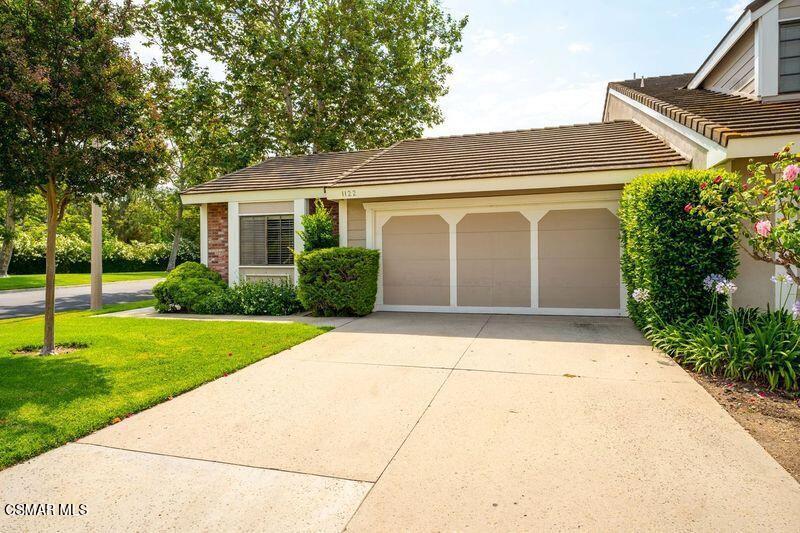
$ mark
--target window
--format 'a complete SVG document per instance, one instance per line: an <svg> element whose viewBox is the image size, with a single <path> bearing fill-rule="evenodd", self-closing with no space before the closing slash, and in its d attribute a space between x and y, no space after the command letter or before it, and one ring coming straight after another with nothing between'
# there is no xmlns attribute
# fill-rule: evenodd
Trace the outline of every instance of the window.
<svg viewBox="0 0 800 533"><path fill-rule="evenodd" d="M787 23L780 24L779 81L779 93L787 93L800 92L800 20Z"/></svg>
<svg viewBox="0 0 800 533"><path fill-rule="evenodd" d="M247 266L278 265L293 265L293 256L291 250L294 244L294 226L293 215L267 215L263 216L240 216L240 264Z"/></svg>

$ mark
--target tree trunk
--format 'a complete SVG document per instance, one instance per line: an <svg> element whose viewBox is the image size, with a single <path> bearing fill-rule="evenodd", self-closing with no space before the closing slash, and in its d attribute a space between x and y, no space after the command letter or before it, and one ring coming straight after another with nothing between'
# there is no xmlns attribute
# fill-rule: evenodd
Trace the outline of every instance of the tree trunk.
<svg viewBox="0 0 800 533"><path fill-rule="evenodd" d="M46 192L47 214L46 264L45 307L45 316L44 339L41 355L50 355L55 351L54 332L55 298L56 245L56 234L58 222L58 203L55 183L51 180L48 184Z"/></svg>
<svg viewBox="0 0 800 533"><path fill-rule="evenodd" d="M6 192L6 208L3 244L0 250L0 277L7 277L14 246L15 216L15 196L10 192Z"/></svg>
<svg viewBox="0 0 800 533"><path fill-rule="evenodd" d="M176 219L173 242L167 268L167 271L171 271L175 268L182 234L183 216L183 203L179 203Z"/></svg>

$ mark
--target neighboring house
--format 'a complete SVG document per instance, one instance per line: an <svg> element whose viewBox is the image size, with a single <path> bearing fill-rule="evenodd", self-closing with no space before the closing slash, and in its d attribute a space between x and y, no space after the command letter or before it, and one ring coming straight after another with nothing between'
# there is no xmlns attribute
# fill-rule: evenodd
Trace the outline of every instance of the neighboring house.
<svg viewBox="0 0 800 533"><path fill-rule="evenodd" d="M290 248L303 248L296 234L300 217L312 209L315 198L322 198L335 214L341 245L377 248L383 253L376 310L394 310L606 315L625 315L625 290L620 280L617 208L622 186L638 175L673 167L745 169L749 158L768 158L790 141L800 143L800 0L757 1L751 4L696 73L609 83L603 123L403 141L381 150L273 158L183 192L183 202L201 206L201 259L230 281L295 277ZM740 270L737 305L775 306L774 267L744 257Z"/></svg>

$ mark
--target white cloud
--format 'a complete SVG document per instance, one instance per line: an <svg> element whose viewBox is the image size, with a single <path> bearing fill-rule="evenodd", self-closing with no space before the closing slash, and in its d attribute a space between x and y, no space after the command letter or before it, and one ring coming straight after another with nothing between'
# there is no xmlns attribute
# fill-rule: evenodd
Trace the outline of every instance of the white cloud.
<svg viewBox="0 0 800 533"><path fill-rule="evenodd" d="M752 0L736 0L725 9L726 15L726 19L730 22L735 22L741 15L745 8Z"/></svg>
<svg viewBox="0 0 800 533"><path fill-rule="evenodd" d="M582 42L573 42L568 45L567 49L570 53L574 54L583 53L587 53L592 50L592 46L590 43Z"/></svg>
<svg viewBox="0 0 800 533"><path fill-rule="evenodd" d="M484 29L480 29L469 40L469 46L473 46L478 55L483 57L494 54L506 52L515 45L522 41L521 37L513 33L509 32L498 34L492 30Z"/></svg>

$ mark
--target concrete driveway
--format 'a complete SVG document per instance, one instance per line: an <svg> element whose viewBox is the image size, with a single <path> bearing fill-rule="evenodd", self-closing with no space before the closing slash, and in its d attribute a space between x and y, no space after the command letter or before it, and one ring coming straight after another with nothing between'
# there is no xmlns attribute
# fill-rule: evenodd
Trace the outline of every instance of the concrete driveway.
<svg viewBox="0 0 800 533"><path fill-rule="evenodd" d="M35 502L85 504L85 516L53 517L0 517L0 529L142 530L199 529L299 531L588 530L794 530L800 522L800 486L687 374L666 357L652 350L627 319L378 313L361 319L26 463L0 472L1 504Z"/></svg>
<svg viewBox="0 0 800 533"><path fill-rule="evenodd" d="M45 307L45 289L8 290L0 291L0 319L43 314ZM136 301L152 298L152 287L163 279L149 279L145 280L110 282L103 285L103 299L105 304L112 304ZM83 309L90 309L90 285L85 285L56 287L56 311Z"/></svg>

